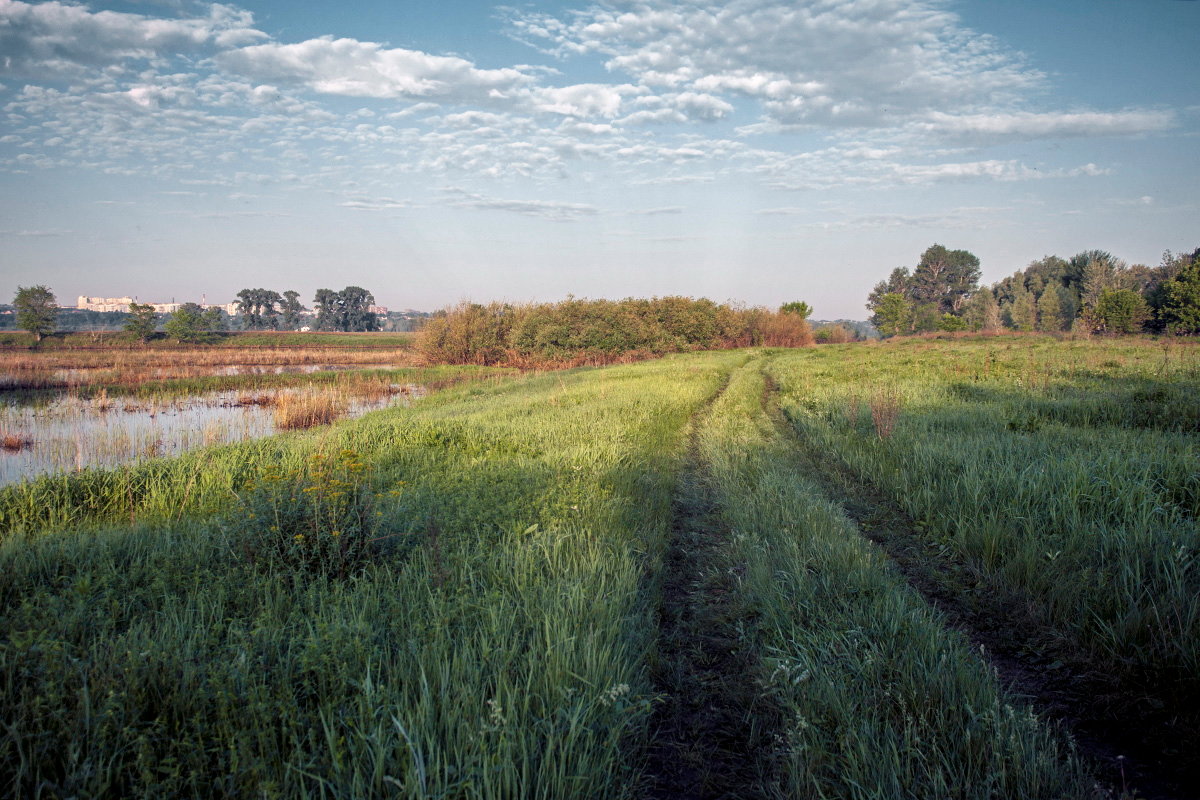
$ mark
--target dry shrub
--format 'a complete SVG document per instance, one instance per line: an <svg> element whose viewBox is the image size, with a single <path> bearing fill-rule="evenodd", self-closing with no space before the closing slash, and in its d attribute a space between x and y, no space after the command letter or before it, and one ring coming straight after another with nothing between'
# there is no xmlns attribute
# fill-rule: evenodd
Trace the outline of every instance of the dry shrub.
<svg viewBox="0 0 1200 800"><path fill-rule="evenodd" d="M901 399L899 393L893 388L882 388L877 391L870 403L872 419L878 438L882 440L889 438L893 431L901 410Z"/></svg>
<svg viewBox="0 0 1200 800"><path fill-rule="evenodd" d="M255 406L264 407L276 404L278 400L274 395L268 394L247 394L238 395L234 405L243 406Z"/></svg>
<svg viewBox="0 0 1200 800"><path fill-rule="evenodd" d="M25 435L17 433L0 432L0 449L10 452L17 452L33 446L33 440Z"/></svg>
<svg viewBox="0 0 1200 800"><path fill-rule="evenodd" d="M344 412L343 406L335 396L323 393L299 393L283 395L276 400L274 416L276 426L281 429L302 429L333 422Z"/></svg>

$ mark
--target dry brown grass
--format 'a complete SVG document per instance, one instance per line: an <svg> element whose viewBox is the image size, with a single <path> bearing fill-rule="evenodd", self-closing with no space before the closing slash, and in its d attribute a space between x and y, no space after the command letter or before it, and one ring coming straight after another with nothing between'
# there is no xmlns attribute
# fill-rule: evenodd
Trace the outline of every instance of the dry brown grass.
<svg viewBox="0 0 1200 800"><path fill-rule="evenodd" d="M247 393L238 396L233 403L238 406L254 406L265 407L275 405L278 401L278 396L264 393L255 394Z"/></svg>
<svg viewBox="0 0 1200 800"><path fill-rule="evenodd" d="M898 392L893 388L883 388L878 390L870 402L872 419L878 438L882 440L890 437L893 431L901 409L901 398Z"/></svg>
<svg viewBox="0 0 1200 800"><path fill-rule="evenodd" d="M140 350L112 349L53 351L0 351L0 373L6 376L0 385L14 389L64 389L81 388L99 383L126 386L137 386L158 381L206 377L225 369L253 369L260 366L265 372L288 367L309 368L325 365L406 367L415 363L413 350L404 349L355 350L325 347L297 348L200 348L165 350L144 349Z"/></svg>
<svg viewBox="0 0 1200 800"><path fill-rule="evenodd" d="M344 412L344 405L336 395L329 393L303 392L305 393L285 394L278 397L275 404L274 417L277 428L286 430L307 428L333 422Z"/></svg>
<svg viewBox="0 0 1200 800"><path fill-rule="evenodd" d="M22 434L6 432L0 432L0 450L11 452L17 452L32 447L34 443L32 439Z"/></svg>

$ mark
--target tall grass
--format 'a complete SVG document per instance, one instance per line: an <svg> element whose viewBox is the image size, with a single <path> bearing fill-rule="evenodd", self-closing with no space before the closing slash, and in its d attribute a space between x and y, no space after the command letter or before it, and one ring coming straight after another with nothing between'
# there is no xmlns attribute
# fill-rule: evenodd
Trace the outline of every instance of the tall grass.
<svg viewBox="0 0 1200 800"><path fill-rule="evenodd" d="M820 359L801 354L782 355L770 368L783 387L786 409L797 429L896 499L937 540L989 577L994 588L1020 596L1057 632L1113 672L1172 696L1200 697L1200 527L1200 481L1195 397L1200 396L1200 351L1193 347L1105 341L1063 343L1032 337L1004 342L964 341L933 346L921 342L820 351ZM904 402L890 437L876 437L843 410L871 387L891 385Z"/></svg>
<svg viewBox="0 0 1200 800"><path fill-rule="evenodd" d="M759 651L758 681L784 719L778 743L784 796L856 798L937 797L1095 797L1092 783L1064 743L1035 716L999 689L995 677L962 636L950 631L817 486L805 477L806 466L794 458L794 447L763 409L764 379L755 364L738 372L701 427L701 450L711 470L717 498L733 532L731 557L744 571L742 587L758 617L751 634Z"/></svg>
<svg viewBox="0 0 1200 800"><path fill-rule="evenodd" d="M0 545L0 790L9 795L361 797L631 797L640 794L637 772L653 695L644 664L653 645L653 597L645 580L661 549L681 429L696 407L714 391L734 354L533 378L494 386L466 385L348 423L200 453L135 473L95 473L64 483L43 482L0 494L9 533ZM301 534L337 543L352 535L379 541L344 569L314 569ZM138 521L83 532L75 520L119 519L128 508ZM344 474L313 468L315 456L348 453ZM36 512L47 491L62 511Z"/></svg>

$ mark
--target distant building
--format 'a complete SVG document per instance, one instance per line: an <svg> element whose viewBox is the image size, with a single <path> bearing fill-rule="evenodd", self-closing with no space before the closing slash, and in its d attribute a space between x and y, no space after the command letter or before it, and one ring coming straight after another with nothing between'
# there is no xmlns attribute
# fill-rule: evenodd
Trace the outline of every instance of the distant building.
<svg viewBox="0 0 1200 800"><path fill-rule="evenodd" d="M78 296L76 308L82 310L105 312L128 312L130 304L138 301L133 297L100 297ZM156 313L167 314L177 312L183 303L172 302L166 303L149 303ZM237 312L237 303L219 304L209 304L203 301L199 305L205 309L216 306L233 317Z"/></svg>
<svg viewBox="0 0 1200 800"><path fill-rule="evenodd" d="M372 305L368 307L368 312L378 315L385 316L388 314L388 308L383 306Z"/></svg>

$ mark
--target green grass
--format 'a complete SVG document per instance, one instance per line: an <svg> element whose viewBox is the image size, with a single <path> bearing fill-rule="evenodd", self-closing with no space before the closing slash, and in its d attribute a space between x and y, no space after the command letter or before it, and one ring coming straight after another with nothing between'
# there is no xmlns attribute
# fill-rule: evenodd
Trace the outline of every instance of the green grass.
<svg viewBox="0 0 1200 800"><path fill-rule="evenodd" d="M119 505L121 488L98 476L85 495L58 497L67 510L40 532L9 536L0 548L0 701L6 712L0 735L0 774L10 795L167 795L561 797L635 795L636 761L653 697L643 664L653 643L652 596L643 583L661 548L680 433L691 413L718 385L733 353L607 370L554 374L492 387L464 386L318 433L285 436L170 462L141 480L139 523L80 533L72 518L92 518L103 502ZM250 513L271 505L244 484L311 469L313 453L353 450L363 463L363 492L383 494L373 531L413 537L413 547L387 549L347 576L300 570L243 554ZM184 503L225 513L170 521ZM10 512L20 492L8 491L0 500Z"/></svg>
<svg viewBox="0 0 1200 800"><path fill-rule="evenodd" d="M936 540L988 578L994 589L1021 597L1056 632L1108 669L1149 684L1152 690L1196 697L1200 672L1200 532L1196 525L1200 504L1195 397L1200 396L1200 352L1195 346L1137 341L1061 343L1044 337L1012 340L974 340L945 346L916 341L873 347L833 348L781 358L770 367L783 388L785 409L799 432L894 498ZM901 409L891 437L879 439L869 409L884 390L897 394Z"/></svg>
<svg viewBox="0 0 1200 800"><path fill-rule="evenodd" d="M770 418L764 405L765 384L758 364L738 372L700 430L701 453L710 467L722 512L733 532L730 559L744 567L743 590L755 613L759 668L756 676L784 721L777 735L785 796L847 798L945 797L949 798L1092 797L1091 781L1063 742L1028 710L999 690L994 676L963 636L947 631L940 620L805 473L805 465L794 457L795 444ZM772 367L787 356L765 362Z"/></svg>
<svg viewBox="0 0 1200 800"><path fill-rule="evenodd" d="M201 451L128 469L47 478L0 491L0 792L13 796L518 797L645 797L654 733L664 561L683 466L704 473L719 539L704 565L732 577L713 583L739 596L721 605L750 669L741 686L713 697L751 697L773 744L756 753L767 788L802 797L1087 797L1095 791L1068 740L1009 694L964 636L951 630L822 489L807 454L813 447L895 499L930 538L982 576L979 591L1022 597L1050 633L1116 673L1188 694L1197 673L1197 441L1186 401L1199 388L1196 349L1144 342L1073 342L1009 337L680 355L639 364L459 383L416 402L322 428ZM869 408L889 391L901 401L891 436L879 438Z"/></svg>

